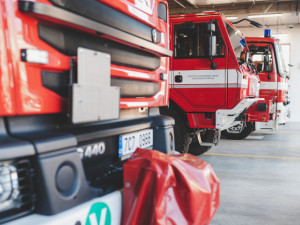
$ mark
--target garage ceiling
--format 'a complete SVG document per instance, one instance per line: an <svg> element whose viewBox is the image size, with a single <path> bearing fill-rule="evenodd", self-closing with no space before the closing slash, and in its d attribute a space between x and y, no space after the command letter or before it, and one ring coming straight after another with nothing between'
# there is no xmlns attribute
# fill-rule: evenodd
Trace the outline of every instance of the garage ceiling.
<svg viewBox="0 0 300 225"><path fill-rule="evenodd" d="M238 19L247 18L247 16L253 15L282 14L282 15L278 17L260 18L254 20L263 24L266 26L279 25L285 25L292 26L290 25L300 24L300 18L299 14L300 6L300 0L268 0L270 1L262 0L168 0L170 10L170 14L193 13L197 13L205 11L218 11L222 12L225 16L230 17L234 16ZM250 26L248 22L243 22L238 26Z"/></svg>

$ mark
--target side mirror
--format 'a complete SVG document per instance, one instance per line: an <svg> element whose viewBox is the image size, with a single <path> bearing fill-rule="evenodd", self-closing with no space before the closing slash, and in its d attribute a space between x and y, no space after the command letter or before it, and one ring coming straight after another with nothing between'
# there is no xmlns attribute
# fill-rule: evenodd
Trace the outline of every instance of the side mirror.
<svg viewBox="0 0 300 225"><path fill-rule="evenodd" d="M264 63L258 63L257 66L257 70L258 72L262 72L264 69Z"/></svg>
<svg viewBox="0 0 300 225"><path fill-rule="evenodd" d="M269 72L269 58L266 54L264 57L264 70L265 72Z"/></svg>
<svg viewBox="0 0 300 225"><path fill-rule="evenodd" d="M209 38L209 50L208 54L209 58L212 58L216 56L216 36L212 35L210 35Z"/></svg>
<svg viewBox="0 0 300 225"><path fill-rule="evenodd" d="M217 56L216 55L216 36L214 35L215 29L215 24L211 22L208 25L209 38L209 42L208 55L212 62L213 57Z"/></svg>
<svg viewBox="0 0 300 225"><path fill-rule="evenodd" d="M241 63L245 63L244 62L248 63L249 59L249 52L243 52L245 51L241 52L240 57L240 58Z"/></svg>

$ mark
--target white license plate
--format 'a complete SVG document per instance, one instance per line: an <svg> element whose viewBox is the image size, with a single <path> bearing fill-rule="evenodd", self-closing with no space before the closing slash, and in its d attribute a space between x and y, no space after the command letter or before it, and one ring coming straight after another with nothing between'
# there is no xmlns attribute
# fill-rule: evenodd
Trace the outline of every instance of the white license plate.
<svg viewBox="0 0 300 225"><path fill-rule="evenodd" d="M119 136L119 156L122 160L124 157L122 156L130 156L138 147L141 148L145 148L149 147L153 145L153 130L151 129L146 129L148 130L144 130L127 134L126 134Z"/></svg>

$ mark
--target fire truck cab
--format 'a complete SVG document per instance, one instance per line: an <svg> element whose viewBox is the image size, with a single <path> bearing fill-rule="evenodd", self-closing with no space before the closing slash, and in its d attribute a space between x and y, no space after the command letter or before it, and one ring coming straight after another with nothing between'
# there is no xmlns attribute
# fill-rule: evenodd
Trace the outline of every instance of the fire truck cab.
<svg viewBox="0 0 300 225"><path fill-rule="evenodd" d="M175 143L177 151L185 152L189 152L193 154L200 154L206 151L218 143L220 136L220 131L230 129L231 133L238 132L244 128L253 129L253 121L258 120L268 120L269 107L267 102L258 98L259 90L259 78L255 67L250 58L248 48L245 40L241 33L220 13L216 12L205 13L186 15L176 15L170 16L171 49L174 53L171 59L169 76L170 78L170 103L169 107L160 108L162 113L171 116L175 118Z"/></svg>
<svg viewBox="0 0 300 225"><path fill-rule="evenodd" d="M98 221L93 213L94 207L101 206L105 212L101 224L111 224L105 221L112 219L112 224L121 224L122 207L123 165L127 158L131 156L137 147L159 150L166 153L174 153L173 119L159 114L159 107L168 104L168 79L169 58L173 53L169 50L168 9L167 0L128 1L118 0L0 0L0 189L0 223L21 224L93 224ZM94 218L87 216L93 214Z"/></svg>
<svg viewBox="0 0 300 225"><path fill-rule="evenodd" d="M265 31L264 37L247 37L246 40L248 44L249 48L251 52L253 62L259 71L259 75L261 82L260 86L260 90L259 97L267 99L272 101L272 106L271 117L269 122L255 122L255 130L261 130L265 129L278 130L278 125L286 123L290 113L289 106L290 102L289 97L289 76L286 69L286 65L284 59L280 44L276 39L271 37L271 30L267 29Z"/></svg>

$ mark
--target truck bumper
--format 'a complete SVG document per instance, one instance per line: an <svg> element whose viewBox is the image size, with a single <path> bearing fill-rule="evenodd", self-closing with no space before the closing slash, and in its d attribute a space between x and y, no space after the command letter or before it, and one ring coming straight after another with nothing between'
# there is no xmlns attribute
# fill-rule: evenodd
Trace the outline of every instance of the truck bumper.
<svg viewBox="0 0 300 225"><path fill-rule="evenodd" d="M112 208L111 213L116 210L120 215L121 205L120 194L109 194L123 187L123 162L119 154L120 144L120 136L149 130L153 130L153 145L146 148L155 149L168 154L174 153L174 135L173 131L174 119L169 117L156 114L138 119L126 119L119 121L110 121L103 123L67 128L58 128L57 115L52 115L25 117L6 118L7 140L21 140L17 144L18 149L3 149L6 158L1 157L0 161L6 160L17 161L23 159L28 159L32 166L28 169L28 173L32 174L32 183L33 191L23 195L30 195L33 202L29 211L16 213L11 213L10 218L3 218L15 224L14 218L23 216L19 224L33 224L29 221L38 221L37 224L76 224L76 220L85 221L91 206L97 202L109 202L112 197L114 202L119 202L118 207L107 205ZM84 156L83 148L90 153ZM24 217L24 214L35 214ZM20 151L20 158L16 151ZM111 215L111 218L120 216ZM113 224L119 224L118 220ZM19 145L23 143L24 148ZM30 178L24 177L25 180ZM24 153L28 152L28 156Z"/></svg>
<svg viewBox="0 0 300 225"><path fill-rule="evenodd" d="M277 103L277 111L276 116L278 125L279 124L283 124L287 122L290 112L289 107L289 105L285 105L281 102L279 103Z"/></svg>
<svg viewBox="0 0 300 225"><path fill-rule="evenodd" d="M249 108L256 102L259 100L265 100L261 98L250 98L252 99L247 98L249 99L244 99L232 109L218 110L216 112L216 129L223 130L227 129L236 125L240 122L235 120L238 116L244 112Z"/></svg>
<svg viewBox="0 0 300 225"><path fill-rule="evenodd" d="M267 122L256 122L255 127L256 130L274 130L272 131L278 130L278 126L281 124L285 124L286 123L290 113L289 106L290 105L285 105L282 103L274 103L273 106L273 112L275 115L273 119Z"/></svg>
<svg viewBox="0 0 300 225"><path fill-rule="evenodd" d="M74 224L72 225L81 224L87 224L88 220L92 224L104 224L119 225L121 224L122 208L122 195L121 191L116 191L102 197L96 198L84 203L77 206L73 208L57 214L49 216L37 214L32 214L28 216L6 223L6 225L22 224L27 225L31 224L52 225L61 225ZM92 222L96 221L96 223Z"/></svg>

